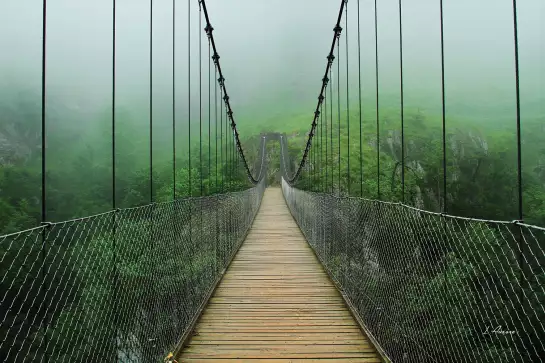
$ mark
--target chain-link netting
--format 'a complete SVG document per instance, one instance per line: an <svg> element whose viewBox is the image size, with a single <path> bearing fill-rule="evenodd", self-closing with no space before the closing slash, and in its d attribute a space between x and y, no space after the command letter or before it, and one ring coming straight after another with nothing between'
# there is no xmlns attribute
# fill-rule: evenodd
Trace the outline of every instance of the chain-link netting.
<svg viewBox="0 0 545 363"><path fill-rule="evenodd" d="M65 222L48 224L38 228L0 237L0 315L0 356L4 362L157 362L173 349L187 330L223 271L242 242L260 204L265 185L265 178L256 187L240 192L196 198L190 198L113 211L95 216Z"/></svg>
<svg viewBox="0 0 545 363"><path fill-rule="evenodd" d="M515 222L489 221L462 218L428 212L403 205L356 198L347 198L298 190L283 181L283 190L288 206L313 249L361 318L370 334L394 362L539 362L545 355L545 284L544 255L545 229Z"/></svg>

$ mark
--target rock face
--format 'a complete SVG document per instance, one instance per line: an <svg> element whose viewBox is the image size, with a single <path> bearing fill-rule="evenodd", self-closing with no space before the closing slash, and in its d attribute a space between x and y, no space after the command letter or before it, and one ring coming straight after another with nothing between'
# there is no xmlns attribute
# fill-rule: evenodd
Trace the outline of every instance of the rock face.
<svg viewBox="0 0 545 363"><path fill-rule="evenodd" d="M442 150L441 143L429 136L417 140L405 139L405 161L406 171L415 175L423 183L418 183L412 191L412 204L419 208L423 208L431 210L440 210L443 198L442 191ZM470 130L457 130L448 134L446 142L447 149L448 181L453 182L459 180L462 172L462 160L466 169L469 160L471 172L474 177L479 171L481 160L487 157L489 152L489 146L486 139ZM397 165L401 165L402 150L401 130L384 130L384 135L381 141L381 152L390 156ZM401 177L401 167L396 167L393 172L392 179ZM440 169L437 175L431 175L431 173L437 173L437 169ZM376 148L376 143L373 143L372 147ZM433 186L429 184L434 181ZM464 169L465 173L469 172Z"/></svg>
<svg viewBox="0 0 545 363"><path fill-rule="evenodd" d="M25 92L14 90L0 97L0 165L24 164L34 157L38 156L41 151L41 105L36 102L38 96Z"/></svg>
<svg viewBox="0 0 545 363"><path fill-rule="evenodd" d="M40 145L39 140L35 140L35 137L31 137L31 135L19 135L12 125L0 125L0 166L26 163L32 157L33 153Z"/></svg>

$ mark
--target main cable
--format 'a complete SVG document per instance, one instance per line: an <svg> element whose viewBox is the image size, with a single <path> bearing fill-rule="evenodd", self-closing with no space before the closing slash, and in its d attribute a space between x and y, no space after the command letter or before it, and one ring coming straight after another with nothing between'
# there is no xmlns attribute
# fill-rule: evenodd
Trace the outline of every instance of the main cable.
<svg viewBox="0 0 545 363"><path fill-rule="evenodd" d="M328 57L327 56L328 61L321 87L320 93L318 99L318 103L314 112L314 116L304 152L303 156L296 171L292 177L286 176L288 184L293 184L298 179L306 161L311 146L311 142L314 134L320 112L320 106L324 99L324 93L328 80L328 75L334 59L335 57L333 54L338 37L342 30L340 23L342 19L344 7L345 7L346 0L341 0L341 3L336 25L334 29L335 34L334 35L330 51Z"/></svg>
<svg viewBox="0 0 545 363"><path fill-rule="evenodd" d="M205 0L200 0L207 25L206 24L205 30L210 37L211 45L212 43L213 54L212 58L218 70L221 79L220 86L223 90L227 116L230 121L234 136L237 150L243 162L248 178L252 183L256 184L260 181L253 176L248 164L243 150L241 144L238 131L234 120L233 113L225 83L221 66L219 61L220 57L218 53L213 35L213 28L210 22Z"/></svg>

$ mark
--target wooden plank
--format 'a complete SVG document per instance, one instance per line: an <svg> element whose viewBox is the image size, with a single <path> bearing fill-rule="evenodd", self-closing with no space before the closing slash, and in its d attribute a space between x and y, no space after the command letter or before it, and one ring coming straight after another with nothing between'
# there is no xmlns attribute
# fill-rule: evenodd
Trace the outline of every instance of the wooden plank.
<svg viewBox="0 0 545 363"><path fill-rule="evenodd" d="M362 362L375 363L382 362L375 348L363 334L347 308L341 295L330 280L308 245L286 206L280 188L268 188L265 193L260 210L246 239L210 300L207 307L196 326L191 339L178 358L178 362L256 362L265 361L269 363L278 362Z"/></svg>

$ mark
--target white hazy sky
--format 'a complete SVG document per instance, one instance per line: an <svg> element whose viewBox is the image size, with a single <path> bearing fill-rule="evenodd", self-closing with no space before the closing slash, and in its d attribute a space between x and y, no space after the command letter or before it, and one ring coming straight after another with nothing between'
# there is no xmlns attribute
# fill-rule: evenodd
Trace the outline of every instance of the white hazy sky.
<svg viewBox="0 0 545 363"><path fill-rule="evenodd" d="M235 111L240 119L249 120L260 110L276 114L307 111L312 113L325 66L340 0L207 0L208 7L222 64ZM111 93L112 0L48 0L47 73L49 94L67 105L85 112L108 107ZM512 0L444 0L447 91L450 95L470 98L474 95L495 92L506 99L512 99L514 82ZM39 91L41 66L41 23L42 2L37 0L0 0L0 83L17 84ZM437 0L403 0L403 26L406 92L408 101L417 106L418 97L438 98L440 76L439 9ZM117 75L118 96L121 104L146 103L149 85L149 0L118 0L117 43ZM545 0L518 0L522 92L525 100L545 98ZM188 3L191 8L191 20L192 112L198 113L198 37L204 25L198 25L198 1L176 1L176 85L181 118L186 116L188 85ZM172 0L154 0L153 69L155 103L154 111L166 115L170 112L172 81ZM378 6L379 65L381 92L394 94L399 86L399 25L397 0L380 0ZM364 94L373 94L375 77L374 0L360 0L361 42ZM348 2L348 33L351 85L357 85L357 0ZM207 80L207 40L203 34L203 79ZM343 38L341 52L345 51Z"/></svg>

